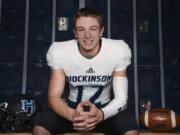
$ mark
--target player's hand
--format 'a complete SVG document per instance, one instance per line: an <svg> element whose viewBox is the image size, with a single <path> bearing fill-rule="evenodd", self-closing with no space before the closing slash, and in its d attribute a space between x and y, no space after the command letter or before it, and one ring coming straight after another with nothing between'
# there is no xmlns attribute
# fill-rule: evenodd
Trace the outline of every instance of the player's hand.
<svg viewBox="0 0 180 135"><path fill-rule="evenodd" d="M102 111L98 109L95 105L96 104L92 104L90 101L85 101L85 104L88 104L90 106L90 110L88 114L88 118L86 120L88 124L88 126L93 127L94 127L100 122L103 120L103 116ZM84 113L83 111L82 114Z"/></svg>
<svg viewBox="0 0 180 135"><path fill-rule="evenodd" d="M75 115L73 123L74 129L80 131L88 131L94 129L97 124L101 121L102 121L103 117L102 112L93 104L89 101L85 101L81 103L77 106ZM89 111L83 111L83 108L85 105L90 107Z"/></svg>
<svg viewBox="0 0 180 135"><path fill-rule="evenodd" d="M90 103L89 101L85 101L81 103L80 103L75 110L75 115L73 121L73 123L74 129L80 132L85 132L93 129L95 127L89 127L88 124L87 120L89 115L90 110L88 111L84 111L84 107L85 105L90 107Z"/></svg>

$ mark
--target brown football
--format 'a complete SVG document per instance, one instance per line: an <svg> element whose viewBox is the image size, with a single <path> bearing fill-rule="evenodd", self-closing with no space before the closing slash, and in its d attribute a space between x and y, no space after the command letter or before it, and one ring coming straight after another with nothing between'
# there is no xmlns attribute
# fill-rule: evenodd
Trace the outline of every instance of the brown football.
<svg viewBox="0 0 180 135"><path fill-rule="evenodd" d="M159 132L171 131L175 128L180 125L180 116L173 111L168 109L151 109L149 110L148 110L144 112L140 115L140 123L148 128L153 131L161 131Z"/></svg>

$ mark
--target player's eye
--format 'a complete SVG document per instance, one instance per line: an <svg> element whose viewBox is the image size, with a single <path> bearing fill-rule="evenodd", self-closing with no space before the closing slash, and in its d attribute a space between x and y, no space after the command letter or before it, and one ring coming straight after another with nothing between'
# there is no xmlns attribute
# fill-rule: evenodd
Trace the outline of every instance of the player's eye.
<svg viewBox="0 0 180 135"><path fill-rule="evenodd" d="M77 29L75 30L80 32L84 30L83 28L75 28Z"/></svg>
<svg viewBox="0 0 180 135"><path fill-rule="evenodd" d="M89 29L93 30L97 30L99 28L95 26L94 26Z"/></svg>

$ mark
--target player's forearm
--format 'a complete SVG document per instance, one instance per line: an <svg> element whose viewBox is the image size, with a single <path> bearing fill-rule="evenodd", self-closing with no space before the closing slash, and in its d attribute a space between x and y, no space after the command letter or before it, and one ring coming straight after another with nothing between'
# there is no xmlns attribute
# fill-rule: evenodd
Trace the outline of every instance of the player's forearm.
<svg viewBox="0 0 180 135"><path fill-rule="evenodd" d="M71 121L72 121L74 116L75 110L69 107L65 101L63 99L55 97L51 97L49 98L48 99L49 107L54 110L57 114Z"/></svg>
<svg viewBox="0 0 180 135"><path fill-rule="evenodd" d="M119 76L117 77L113 77L113 84L114 98L106 107L102 108L102 110L104 114L104 119L106 119L115 115L120 111L124 110L126 108L128 96L128 82L127 77L123 77Z"/></svg>
<svg viewBox="0 0 180 135"><path fill-rule="evenodd" d="M123 100L119 101L118 99L115 99L111 101L106 107L102 108L102 110L104 114L104 120L109 118L115 115L119 112L126 109L126 107L127 103L125 99L122 101Z"/></svg>

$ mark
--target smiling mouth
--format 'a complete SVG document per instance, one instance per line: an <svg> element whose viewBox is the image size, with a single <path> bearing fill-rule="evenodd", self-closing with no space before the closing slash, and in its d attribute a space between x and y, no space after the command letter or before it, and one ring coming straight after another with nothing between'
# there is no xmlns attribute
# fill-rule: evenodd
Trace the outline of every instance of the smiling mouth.
<svg viewBox="0 0 180 135"><path fill-rule="evenodd" d="M83 42L87 45L91 45L93 41L85 41Z"/></svg>

